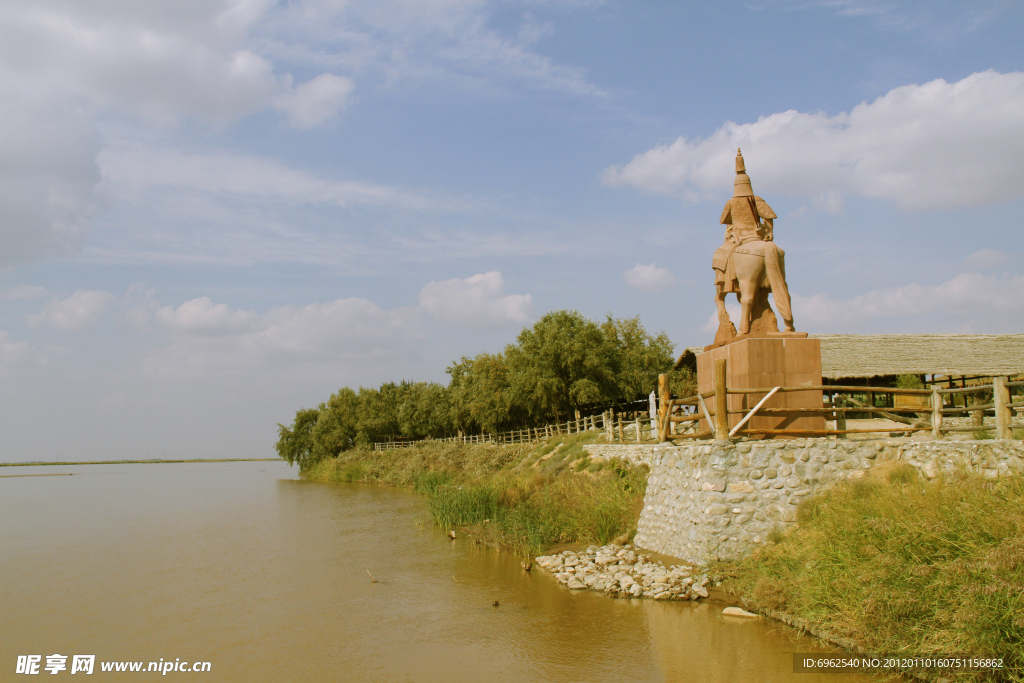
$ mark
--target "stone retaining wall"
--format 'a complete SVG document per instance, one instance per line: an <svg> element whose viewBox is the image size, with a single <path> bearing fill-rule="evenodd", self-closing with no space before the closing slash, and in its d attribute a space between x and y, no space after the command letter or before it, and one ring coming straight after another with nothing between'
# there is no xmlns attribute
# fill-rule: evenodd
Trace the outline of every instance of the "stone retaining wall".
<svg viewBox="0 0 1024 683"><path fill-rule="evenodd" d="M863 478L872 467L894 461L910 463L929 479L963 466L993 478L1024 470L1024 443L1018 440L956 441L914 441L897 439L853 442L818 439L784 441L720 442L651 446L649 482L634 544L640 547L684 559L695 564L741 556L765 541L770 531L796 523L796 508L806 497L815 495L840 480Z"/></svg>
<svg viewBox="0 0 1024 683"><path fill-rule="evenodd" d="M584 448L591 456L606 459L618 458L629 462L634 465L646 464L653 467L656 445L652 444L647 445L641 444L588 444Z"/></svg>

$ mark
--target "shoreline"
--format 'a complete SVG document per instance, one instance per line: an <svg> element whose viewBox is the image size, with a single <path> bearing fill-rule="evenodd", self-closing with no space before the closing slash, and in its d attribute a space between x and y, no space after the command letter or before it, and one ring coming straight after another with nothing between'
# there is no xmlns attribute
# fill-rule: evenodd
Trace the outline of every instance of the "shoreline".
<svg viewBox="0 0 1024 683"><path fill-rule="evenodd" d="M637 518L618 517L614 540L551 536L530 549L511 544L498 507L481 508L463 518L445 514L446 495L469 501L476 490L495 502L522 500L520 475L535 472L531 486L553 491L569 483L636 475L646 464L588 455L585 444L572 444L571 456L552 463L563 452L555 439L530 452L505 453L502 446L462 446L409 449L384 460L347 452L303 478L410 486L430 500L434 524L473 538L472 542L514 552L549 573L566 590L598 590L613 598L712 601L744 610L738 616L773 620L851 654L874 652L966 652L1006 657L1014 666L1019 657L1015 649L1024 625L1024 568L1015 549L1024 546L1024 475L990 478L985 473L936 469L934 478L909 462L874 469L860 478L847 478L803 502L786 529L777 528L753 554L746 558L698 564L676 556L660 556L636 545ZM580 490L569 509L575 511L599 507L591 492ZM637 477L629 495L647 497L650 479ZM901 672L909 677L935 681L933 673ZM964 680L983 680L973 674Z"/></svg>
<svg viewBox="0 0 1024 683"><path fill-rule="evenodd" d="M223 462L245 462L268 461L279 461L281 458L229 458L225 459L164 459L130 460L90 461L62 461L30 462L0 463L0 467L35 466L68 466L91 465L122 464L155 464Z"/></svg>

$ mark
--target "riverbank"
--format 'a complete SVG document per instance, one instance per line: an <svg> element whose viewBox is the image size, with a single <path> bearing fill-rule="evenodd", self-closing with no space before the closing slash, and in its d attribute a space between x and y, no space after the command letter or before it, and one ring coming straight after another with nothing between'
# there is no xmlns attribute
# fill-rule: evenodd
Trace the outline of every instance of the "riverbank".
<svg viewBox="0 0 1024 683"><path fill-rule="evenodd" d="M927 481L913 466L897 464L864 480L843 482L799 506L797 524L739 562L711 564L712 569L726 577L725 587L751 608L797 625L806 624L833 641L863 653L958 654L1002 658L1007 669L998 674L967 674L958 680L1024 681L1024 645L1024 478L1020 474L993 479L963 470Z"/></svg>
<svg viewBox="0 0 1024 683"><path fill-rule="evenodd" d="M589 457L583 446L601 437L595 432L555 437L539 444L421 444L411 448L383 451L354 449L342 452L337 458L323 460L301 471L304 478L312 480L358 482L410 487L427 497L432 522L449 530L471 528L481 541L522 554L535 554L560 543L608 544L614 541L625 544L634 536L646 488L647 468L618 461Z"/></svg>
<svg viewBox="0 0 1024 683"><path fill-rule="evenodd" d="M202 463L246 462L267 461L276 461L280 458L232 458L230 459L157 459L135 460L87 461L51 461L29 462L0 463L0 467L39 466L64 466L97 465L140 464Z"/></svg>

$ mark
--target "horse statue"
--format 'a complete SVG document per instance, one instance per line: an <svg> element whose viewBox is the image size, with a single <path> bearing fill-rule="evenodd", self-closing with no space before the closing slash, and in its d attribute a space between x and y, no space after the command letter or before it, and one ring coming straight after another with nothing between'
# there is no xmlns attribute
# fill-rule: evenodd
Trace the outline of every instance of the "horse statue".
<svg viewBox="0 0 1024 683"><path fill-rule="evenodd" d="M795 332L790 299L785 277L784 252L773 241L773 220L778 216L762 198L754 195L749 177L746 173L742 152L738 149L736 159L736 178L734 182L734 195L726 204L719 222L727 226L723 245L716 250L712 263L716 278L716 304L718 311L719 328L714 341L707 349L718 347L746 337L807 337L806 333ZM725 298L728 293L736 293L741 305L741 313L738 331L733 324L725 305ZM777 319L768 302L768 293L772 294L784 324L784 331L779 332Z"/></svg>

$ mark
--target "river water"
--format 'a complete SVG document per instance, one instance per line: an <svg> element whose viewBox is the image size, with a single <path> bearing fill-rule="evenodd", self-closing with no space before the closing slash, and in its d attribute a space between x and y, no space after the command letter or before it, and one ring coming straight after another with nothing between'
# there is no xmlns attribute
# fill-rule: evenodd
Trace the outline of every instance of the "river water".
<svg viewBox="0 0 1024 683"><path fill-rule="evenodd" d="M102 661L210 661L209 673L168 672L167 678L213 681L529 682L796 681L802 683L868 681L867 676L792 674L792 653L823 651L779 624L722 618L720 604L616 600L591 592L569 592L541 571L523 572L517 557L488 550L462 538L451 541L425 521L424 499L404 491L354 484L304 482L282 461L0 468L0 680L15 680L17 655L42 655L41 675L49 654L69 655L63 676L71 675L72 654L96 655L93 680L152 680L156 673L101 672Z"/></svg>

